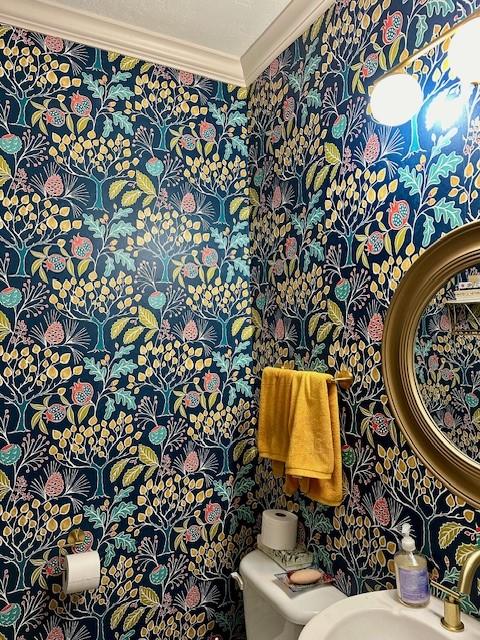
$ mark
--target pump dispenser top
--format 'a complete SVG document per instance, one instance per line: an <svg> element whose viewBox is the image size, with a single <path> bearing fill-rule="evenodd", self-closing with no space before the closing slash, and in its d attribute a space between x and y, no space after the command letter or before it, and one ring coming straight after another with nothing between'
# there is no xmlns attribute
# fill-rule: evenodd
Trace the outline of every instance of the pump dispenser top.
<svg viewBox="0 0 480 640"><path fill-rule="evenodd" d="M407 552L413 552L416 548L416 544L414 538L410 536L411 525L407 523L402 525L401 533L403 537L401 543L402 549Z"/></svg>

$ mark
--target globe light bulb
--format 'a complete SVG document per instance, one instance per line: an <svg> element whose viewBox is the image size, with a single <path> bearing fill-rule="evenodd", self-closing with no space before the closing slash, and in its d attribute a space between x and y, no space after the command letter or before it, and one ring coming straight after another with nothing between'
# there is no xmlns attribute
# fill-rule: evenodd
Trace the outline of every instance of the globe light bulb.
<svg viewBox="0 0 480 640"><path fill-rule="evenodd" d="M472 83L480 81L480 67L478 63L480 55L480 18L475 18L459 28L459 29L454 35L448 49L448 58L451 74L456 77L460 78L463 82Z"/></svg>
<svg viewBox="0 0 480 640"><path fill-rule="evenodd" d="M379 80L375 85L371 96L370 103L372 114L375 120L381 124L389 126L398 126L410 120L420 109L423 103L423 92L418 82L413 76L406 73L395 73Z"/></svg>
<svg viewBox="0 0 480 640"><path fill-rule="evenodd" d="M426 114L425 122L428 129L432 129L435 126L439 126L442 130L446 130L455 125L463 115L471 94L473 88L471 84L463 84L459 87L456 87L452 90L443 91L434 98L428 107Z"/></svg>

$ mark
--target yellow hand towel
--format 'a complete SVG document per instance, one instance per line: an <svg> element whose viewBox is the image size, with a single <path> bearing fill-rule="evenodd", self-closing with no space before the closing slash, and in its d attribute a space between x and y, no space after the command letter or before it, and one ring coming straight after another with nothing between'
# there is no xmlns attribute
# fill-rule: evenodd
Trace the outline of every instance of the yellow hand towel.
<svg viewBox="0 0 480 640"><path fill-rule="evenodd" d="M272 467L276 475L286 473L285 492L290 495L298 488L311 498L328 505L339 505L342 499L342 478L340 432L337 391L336 385L327 383L333 380L331 376L314 372L302 372L267 367L263 372L261 389L258 440L259 455L272 460Z"/></svg>

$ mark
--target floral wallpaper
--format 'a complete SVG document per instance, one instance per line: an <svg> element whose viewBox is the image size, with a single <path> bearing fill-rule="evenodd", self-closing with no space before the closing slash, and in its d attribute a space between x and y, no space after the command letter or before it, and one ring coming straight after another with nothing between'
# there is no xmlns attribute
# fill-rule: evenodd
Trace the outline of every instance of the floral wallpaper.
<svg viewBox="0 0 480 640"><path fill-rule="evenodd" d="M420 45L477 8L474 2L391 0L381 2L341 0L291 47L271 63L253 87L250 102L251 134L250 163L251 168L252 316L257 329L254 344L254 370L258 382L263 366L294 360L296 367L331 372L347 366L356 377L352 388L341 397L345 499L341 505L331 510L297 495L289 502L281 493L281 484L272 480L268 462L258 465L256 498L261 508L285 505L298 510L304 523L301 534L323 567L335 574L336 583L347 595L394 584L393 562L403 522L411 522L419 546L427 554L433 575L451 587L466 556L480 545L480 513L454 496L420 464L395 425L382 379L381 347L385 315L397 285L416 257L439 237L462 224L478 218L480 171L480 93L477 85L466 98L456 121L449 100L458 97L458 82L449 75L443 46L413 64L427 98L418 116L402 127L386 128L373 121L368 110L368 93L376 79ZM464 603L466 610L480 614L477 597Z"/></svg>
<svg viewBox="0 0 480 640"><path fill-rule="evenodd" d="M0 29L0 397L3 409L0 421L0 640L130 640L136 638L243 638L241 600L228 576L253 544L261 508L287 505L301 516L300 536L347 594L393 585L392 565L402 523L409 521L436 577L452 586L466 555L480 545L480 513L454 496L419 463L394 423L382 379L381 346L385 314L398 282L413 260L443 233L477 218L480 172L480 92L475 86L456 118L441 106L459 94L458 82L449 77L443 47L413 64L428 97L419 115L402 128L384 128L368 114L368 93L375 79L419 45L477 8L470 0L341 1L267 68L250 92L130 58L6 26ZM298 496L288 502L266 463L255 463L254 433L259 379L264 366L293 360L298 368L334 371L345 365L355 374L355 385L341 397L345 500L332 510ZM75 551L97 548L102 558L102 581L99 590L65 599L59 582L66 536L76 526L87 532ZM465 599L464 608L478 615L480 601Z"/></svg>
<svg viewBox="0 0 480 640"><path fill-rule="evenodd" d="M218 632L225 638L241 637L241 606L228 578L243 552L253 544L253 513L245 498L253 484L252 372L249 267L246 91L131 58L98 51L61 39L4 26L0 30L0 486L0 640L127 640L133 638L206 638ZM98 549L102 560L101 586L97 590L65 598L59 585L67 534L78 526L87 534L74 551Z"/></svg>

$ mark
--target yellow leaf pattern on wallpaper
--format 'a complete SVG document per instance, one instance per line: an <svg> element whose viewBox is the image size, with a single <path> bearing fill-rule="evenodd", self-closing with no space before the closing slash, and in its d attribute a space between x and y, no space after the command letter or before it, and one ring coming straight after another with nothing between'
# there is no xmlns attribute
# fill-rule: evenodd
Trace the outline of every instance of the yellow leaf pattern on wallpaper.
<svg viewBox="0 0 480 640"><path fill-rule="evenodd" d="M242 633L236 604L230 597L229 574L245 548L253 544L253 509L245 502L252 483L234 484L240 461L232 459L235 447L253 450L253 430L247 427L252 393L248 248L247 103L240 91L191 74L84 47L61 38L5 27L0 36L0 400L0 624L6 639L35 637L62 640L142 637L200 638L219 632ZM75 526L88 532L81 549L98 548L102 561L102 588L84 594L81 607L59 593L63 560L57 550ZM252 455L244 465L244 473L254 476Z"/></svg>

